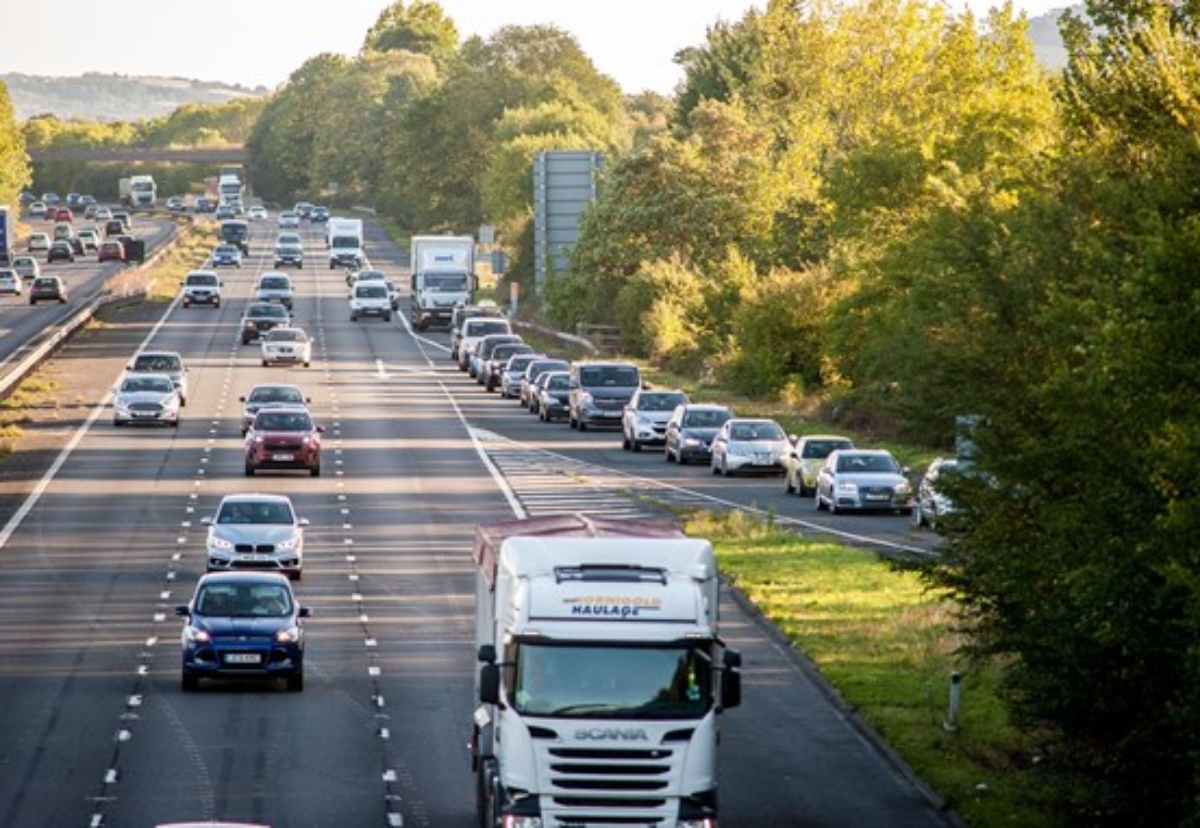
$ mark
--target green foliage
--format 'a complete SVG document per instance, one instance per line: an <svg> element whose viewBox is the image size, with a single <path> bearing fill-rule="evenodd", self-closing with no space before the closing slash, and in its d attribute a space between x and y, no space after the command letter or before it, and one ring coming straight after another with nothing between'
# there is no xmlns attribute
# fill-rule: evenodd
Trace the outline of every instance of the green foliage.
<svg viewBox="0 0 1200 828"><path fill-rule="evenodd" d="M7 88L4 83L0 81L0 203L13 205L17 204L19 192L31 182L31 173L25 147L25 139L16 122Z"/></svg>

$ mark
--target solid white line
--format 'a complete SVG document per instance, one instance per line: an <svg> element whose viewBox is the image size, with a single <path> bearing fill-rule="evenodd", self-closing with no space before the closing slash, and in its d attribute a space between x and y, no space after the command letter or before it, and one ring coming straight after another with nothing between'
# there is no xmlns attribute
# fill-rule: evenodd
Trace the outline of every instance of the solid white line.
<svg viewBox="0 0 1200 828"><path fill-rule="evenodd" d="M0 550L4 549L11 536L21 524L25 517L31 512L72 453L77 447L93 424L107 409L113 394L110 390L92 412L86 421L80 426L32 491L0 531ZM139 346L138 350L144 349L155 337L178 302L178 296L167 308L162 316Z"/></svg>

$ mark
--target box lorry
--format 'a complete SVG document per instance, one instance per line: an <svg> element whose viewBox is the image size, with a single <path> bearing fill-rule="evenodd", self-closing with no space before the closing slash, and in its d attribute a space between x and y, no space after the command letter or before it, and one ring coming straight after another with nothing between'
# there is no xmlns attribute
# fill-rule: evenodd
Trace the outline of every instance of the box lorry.
<svg viewBox="0 0 1200 828"><path fill-rule="evenodd" d="M718 631L718 574L710 542L686 537L671 523L560 515L478 526L473 556L476 569L477 700L470 747L480 825L552 828L650 824L662 828L716 828L718 714L741 703L740 652L726 648Z"/></svg>
<svg viewBox="0 0 1200 828"><path fill-rule="evenodd" d="M11 267L14 259L16 241L13 209L7 205L0 205L0 266Z"/></svg>
<svg viewBox="0 0 1200 828"><path fill-rule="evenodd" d="M352 218L330 218L327 224L326 245L328 249L330 270L339 267L358 269L366 264L364 245L364 227L362 219Z"/></svg>
<svg viewBox="0 0 1200 828"><path fill-rule="evenodd" d="M469 236L412 236L410 249L411 267L410 323L420 331L432 325L449 325L455 306L472 304L477 284L474 268L474 239Z"/></svg>

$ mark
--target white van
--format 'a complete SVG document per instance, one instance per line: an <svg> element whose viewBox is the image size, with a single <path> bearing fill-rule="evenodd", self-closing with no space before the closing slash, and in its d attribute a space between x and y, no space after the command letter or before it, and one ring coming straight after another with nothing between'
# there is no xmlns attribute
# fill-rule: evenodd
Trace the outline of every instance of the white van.
<svg viewBox="0 0 1200 828"><path fill-rule="evenodd" d="M392 311L391 299L386 281L381 280L356 281L351 290L350 307L350 321L355 321L364 316L379 316L386 322L391 321Z"/></svg>

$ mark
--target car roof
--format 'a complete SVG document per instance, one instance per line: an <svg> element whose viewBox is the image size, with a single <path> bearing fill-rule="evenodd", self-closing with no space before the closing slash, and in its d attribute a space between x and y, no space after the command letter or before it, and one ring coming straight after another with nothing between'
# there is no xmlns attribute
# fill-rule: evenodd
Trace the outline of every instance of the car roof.
<svg viewBox="0 0 1200 828"><path fill-rule="evenodd" d="M135 358L147 356L168 356L182 358L180 352L176 351L160 350L143 350L135 353Z"/></svg>
<svg viewBox="0 0 1200 828"><path fill-rule="evenodd" d="M246 502L282 502L291 503L290 497L286 495L259 492L255 493L243 492L241 493L234 493L223 496L221 503Z"/></svg>
<svg viewBox="0 0 1200 828"><path fill-rule="evenodd" d="M282 583L290 585L289 579L281 573L262 570L238 570L207 573L200 578L197 585L214 582L223 583Z"/></svg>

